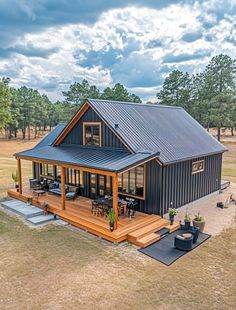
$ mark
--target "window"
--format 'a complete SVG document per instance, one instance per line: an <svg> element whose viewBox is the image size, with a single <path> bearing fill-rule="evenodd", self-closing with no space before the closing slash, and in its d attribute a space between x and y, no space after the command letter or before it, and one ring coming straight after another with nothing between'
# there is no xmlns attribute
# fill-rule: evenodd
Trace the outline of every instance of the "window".
<svg viewBox="0 0 236 310"><path fill-rule="evenodd" d="M56 178L59 179L61 178L61 167L60 166L56 166Z"/></svg>
<svg viewBox="0 0 236 310"><path fill-rule="evenodd" d="M54 178L54 166L50 164L41 164L40 169L41 167L41 176L45 177Z"/></svg>
<svg viewBox="0 0 236 310"><path fill-rule="evenodd" d="M105 188L106 186L105 194L107 195L111 195L111 183L112 185L111 177L110 176L106 176L106 184Z"/></svg>
<svg viewBox="0 0 236 310"><path fill-rule="evenodd" d="M66 184L70 185L75 186L83 185L83 172L78 170L70 169L66 169L65 176L66 174Z"/></svg>
<svg viewBox="0 0 236 310"><path fill-rule="evenodd" d="M118 179L118 188L120 193L123 193L129 196L137 196L141 198L145 197L144 196L144 166L142 165L137 167L123 173L124 174L119 174Z"/></svg>
<svg viewBox="0 0 236 310"><path fill-rule="evenodd" d="M101 123L83 123L83 144L89 146L101 146Z"/></svg>
<svg viewBox="0 0 236 310"><path fill-rule="evenodd" d="M200 160L200 161L193 162L192 165L192 174L193 174L204 171L204 160Z"/></svg>

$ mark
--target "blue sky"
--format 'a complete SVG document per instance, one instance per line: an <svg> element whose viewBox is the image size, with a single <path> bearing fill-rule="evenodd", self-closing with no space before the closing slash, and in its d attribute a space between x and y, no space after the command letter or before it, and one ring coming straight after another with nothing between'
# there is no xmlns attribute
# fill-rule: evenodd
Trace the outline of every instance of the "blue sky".
<svg viewBox="0 0 236 310"><path fill-rule="evenodd" d="M200 72L213 56L222 53L226 53L232 57L236 58L236 0L182 1L146 0L92 0L88 1L80 0L0 0L0 76L9 76L12 80L12 85L16 87L24 85L35 88L48 95L51 100L63 99L61 92L68 89L69 85L84 78L101 89L119 82L123 84L132 92L136 93L145 101L155 99L155 94L160 88L164 79L172 70L177 69L192 73Z"/></svg>

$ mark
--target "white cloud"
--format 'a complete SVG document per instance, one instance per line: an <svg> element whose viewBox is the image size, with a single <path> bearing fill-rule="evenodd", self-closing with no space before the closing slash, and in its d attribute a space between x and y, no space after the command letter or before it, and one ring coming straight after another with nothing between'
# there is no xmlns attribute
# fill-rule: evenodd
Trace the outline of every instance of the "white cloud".
<svg viewBox="0 0 236 310"><path fill-rule="evenodd" d="M53 99L61 97L61 91L67 89L69 84L84 78L102 88L116 82L127 83L131 91L135 91L145 97L155 94L163 78L167 75L168 71L177 68L184 68L190 72L200 70L209 60L212 55L223 52L236 56L235 47L236 37L235 24L236 16L228 13L218 21L214 8L222 5L222 1L212 0L201 4L197 2L193 6L176 4L160 9L154 9L142 7L129 7L121 9L114 9L103 13L94 25L76 24L57 27L52 27L38 33L31 33L18 38L12 46L11 54L7 58L0 60L0 75L7 75L11 77L15 86L25 85L37 88L47 93ZM44 57L23 56L13 49L17 47L46 51ZM22 1L22 8L33 20L34 16L29 5L25 7ZM184 34L189 36L200 33L192 40L183 40ZM139 83L146 78L144 87ZM205 27L206 22L211 26ZM231 0L232 7L235 1Z"/></svg>

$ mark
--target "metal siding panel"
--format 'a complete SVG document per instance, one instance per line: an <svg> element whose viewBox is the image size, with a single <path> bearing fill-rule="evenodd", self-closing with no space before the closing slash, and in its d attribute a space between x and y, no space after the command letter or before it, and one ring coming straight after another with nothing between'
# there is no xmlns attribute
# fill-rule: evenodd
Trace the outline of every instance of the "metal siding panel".
<svg viewBox="0 0 236 310"><path fill-rule="evenodd" d="M163 190L162 188L163 197L161 202L164 213L167 213L170 202L173 198L172 194L173 178L175 178L175 172L179 173L177 191L178 196L174 196L176 206L179 207L186 204L198 199L215 191L219 190L220 185L222 158L222 154L218 154L210 156L204 157L200 157L193 160L178 163L178 168L173 165L165 166L163 174ZM205 171L194 174L192 174L192 162L200 159L205 159ZM216 181L218 178L219 182Z"/></svg>
<svg viewBox="0 0 236 310"><path fill-rule="evenodd" d="M83 143L83 122L101 122L102 126L102 146L106 147L117 148L121 149L119 148L125 149L125 147L121 142L108 127L94 111L90 108L89 108L74 127L66 137L61 144L75 144L82 145Z"/></svg>

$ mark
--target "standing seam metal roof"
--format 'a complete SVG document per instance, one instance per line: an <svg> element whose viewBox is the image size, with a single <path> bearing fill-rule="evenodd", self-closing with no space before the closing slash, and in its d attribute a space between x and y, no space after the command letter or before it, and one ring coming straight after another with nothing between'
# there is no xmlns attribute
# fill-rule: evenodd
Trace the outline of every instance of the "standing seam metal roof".
<svg viewBox="0 0 236 310"><path fill-rule="evenodd" d="M54 141L60 134L64 129L67 126L64 124L59 124L49 133L37 144L36 143L35 148L42 147L40 146L52 145Z"/></svg>
<svg viewBox="0 0 236 310"><path fill-rule="evenodd" d="M167 164L175 162L217 153L223 152L227 149L213 137L194 119L182 108L177 107L149 104L137 104L124 102L92 99L86 99L92 107L113 129L130 148L135 152L142 150L153 152L160 152L159 158L163 164ZM114 126L118 123L118 129Z"/></svg>
<svg viewBox="0 0 236 310"><path fill-rule="evenodd" d="M97 169L109 171L118 172L131 167L142 162L156 157L157 154L149 153L137 153L131 154L125 151L121 151L104 148L97 148L87 147L76 145L66 145L54 147L52 146L46 145L39 147L35 148L15 154L17 156L24 158L33 158L46 160L56 162Z"/></svg>

